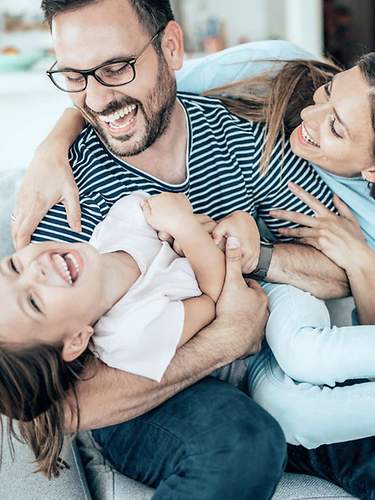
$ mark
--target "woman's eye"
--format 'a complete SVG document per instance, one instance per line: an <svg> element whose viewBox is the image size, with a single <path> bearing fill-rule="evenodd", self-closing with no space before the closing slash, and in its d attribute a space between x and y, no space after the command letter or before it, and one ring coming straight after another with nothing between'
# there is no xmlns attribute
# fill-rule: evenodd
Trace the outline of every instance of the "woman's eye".
<svg viewBox="0 0 375 500"><path fill-rule="evenodd" d="M343 137L336 131L335 126L336 119L335 118L331 118L329 123L331 131L336 137L341 138Z"/></svg>
<svg viewBox="0 0 375 500"><path fill-rule="evenodd" d="M17 274L19 274L19 272L14 262L13 258L10 258L10 267L13 272Z"/></svg>
<svg viewBox="0 0 375 500"><path fill-rule="evenodd" d="M29 296L29 301L31 305L34 310L40 313L42 312L38 305L34 299L32 295Z"/></svg>

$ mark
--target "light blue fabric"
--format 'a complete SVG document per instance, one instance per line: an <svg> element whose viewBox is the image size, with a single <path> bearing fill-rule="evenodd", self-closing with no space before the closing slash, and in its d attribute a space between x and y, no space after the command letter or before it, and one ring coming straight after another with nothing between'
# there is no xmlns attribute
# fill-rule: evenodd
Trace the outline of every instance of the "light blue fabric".
<svg viewBox="0 0 375 500"><path fill-rule="evenodd" d="M210 89L216 87L247 78L256 74L259 74L273 67L272 61L302 58L309 59L318 59L317 57L294 44L284 41L274 40L276 41L265 41L253 42L240 45L200 58L185 61L182 69L177 72L177 82L179 90L186 92L197 93L201 93Z"/></svg>
<svg viewBox="0 0 375 500"><path fill-rule="evenodd" d="M319 167L315 165L314 167L325 182L330 188L334 192L348 205L356 217L365 236L366 240L371 247L375 250L375 201L370 195L370 191L367 182L362 179L362 177L348 178L335 175L323 170Z"/></svg>
<svg viewBox="0 0 375 500"><path fill-rule="evenodd" d="M307 448L315 448L321 445L354 440L375 435L375 421L372 415L375 410L375 382L363 382L375 378L375 326L331 326L330 317L325 303L309 294L292 286L263 283L263 287L268 295L270 316L266 326L266 337L268 344L250 365L250 374L248 378L248 388L250 395L280 423L289 444L300 444ZM343 387L335 383L357 378L357 383Z"/></svg>

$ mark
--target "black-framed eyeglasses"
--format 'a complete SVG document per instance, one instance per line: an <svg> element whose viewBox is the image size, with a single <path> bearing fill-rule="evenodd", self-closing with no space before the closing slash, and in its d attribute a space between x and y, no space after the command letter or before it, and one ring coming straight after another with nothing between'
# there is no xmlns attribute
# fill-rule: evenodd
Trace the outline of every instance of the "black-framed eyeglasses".
<svg viewBox="0 0 375 500"><path fill-rule="evenodd" d="M143 48L137 56L131 59L116 59L108 63L104 63L87 70L79 70L67 68L62 70L56 70L52 69L57 65L57 60L46 73L55 86L62 91L71 93L82 92L87 88L88 76L92 76L101 84L108 87L115 87L125 85L132 82L136 76L135 65L158 36L164 31L165 27L163 27L155 34Z"/></svg>

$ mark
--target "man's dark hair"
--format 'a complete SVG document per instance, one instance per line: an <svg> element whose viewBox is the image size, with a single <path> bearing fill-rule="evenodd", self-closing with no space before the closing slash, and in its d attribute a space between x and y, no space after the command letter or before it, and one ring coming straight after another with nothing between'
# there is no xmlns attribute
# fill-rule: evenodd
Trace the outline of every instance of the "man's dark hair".
<svg viewBox="0 0 375 500"><path fill-rule="evenodd" d="M128 1L135 11L140 22L143 26L146 32L152 37L158 30L167 25L169 21L174 20L174 15L169 0L122 0ZM100 0L42 0L41 7L46 20L51 28L52 21L55 15L64 12L78 9L87 5L100 2ZM160 37L157 37L154 43L156 48L160 49Z"/></svg>

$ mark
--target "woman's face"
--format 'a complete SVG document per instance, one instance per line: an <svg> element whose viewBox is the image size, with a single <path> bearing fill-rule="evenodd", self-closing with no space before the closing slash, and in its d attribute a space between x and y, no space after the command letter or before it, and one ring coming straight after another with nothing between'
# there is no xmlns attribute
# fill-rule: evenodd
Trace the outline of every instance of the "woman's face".
<svg viewBox="0 0 375 500"><path fill-rule="evenodd" d="M293 152L297 155L320 166L324 169L338 175L349 177L362 175L372 183L375 179L375 162L373 156L374 133L371 118L371 112L369 94L370 88L361 73L359 68L356 66L338 74L327 84L317 89L313 96L314 104L305 108L301 113L302 123L292 132L290 141Z"/></svg>

